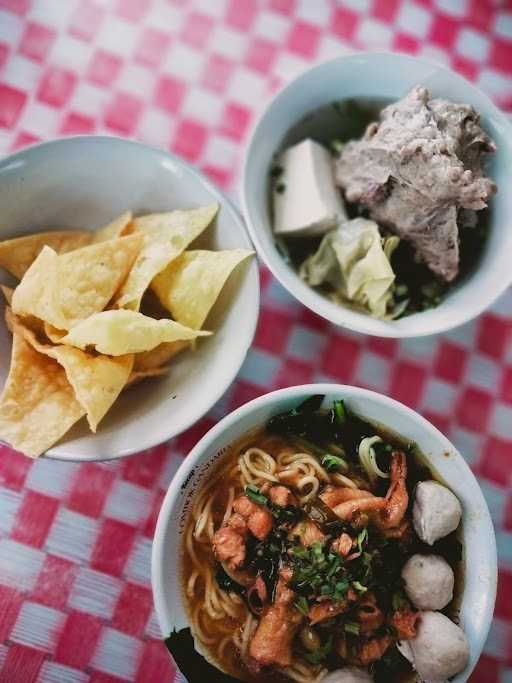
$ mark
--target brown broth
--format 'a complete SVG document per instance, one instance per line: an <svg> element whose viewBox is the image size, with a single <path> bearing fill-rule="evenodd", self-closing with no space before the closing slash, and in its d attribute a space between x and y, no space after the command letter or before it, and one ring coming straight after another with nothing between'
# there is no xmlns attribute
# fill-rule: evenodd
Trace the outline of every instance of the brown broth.
<svg viewBox="0 0 512 683"><path fill-rule="evenodd" d="M264 673L252 675L242 663L236 647L231 641L225 649L223 657L219 658L210 653L209 659L220 669L246 683L286 683L289 678L277 673ZM253 446L268 448L270 440L280 439L282 446L291 445L285 438L266 435L265 429L255 429L229 447L209 476L209 480L217 477L225 470L229 470L233 461L241 451ZM409 453L407 457L408 470L407 483L410 499L407 517L411 515L413 489L418 482L427 479L434 479L446 486L446 484L427 462L426 457L415 446L414 455ZM212 509L216 529L222 520L229 493L229 488L235 484L237 493L243 491L239 479L221 475L218 486L215 505ZM457 623L464 585L463 562L453 562L445 555L455 574L454 599L442 612ZM184 600L190 617L199 600L190 600L185 593L186 580L193 570L192 561L182 546L181 561L181 571ZM405 439L380 424L371 423L375 429L374 433L380 435L384 441L407 452L409 444ZM411 667L404 658L398 655L396 668L393 669L393 682L398 683L410 683L416 679ZM198 557L215 570L215 563L212 552L207 552L202 544L195 544ZM378 670L373 672L375 683L389 683L389 672L379 674ZM419 543L411 549L411 555L417 552L438 552ZM223 620L223 625L231 626L233 631L240 627L240 623L231 618ZM461 525L458 530L447 538L460 541L462 536ZM381 495L388 485L384 482L381 486L372 490ZM355 465L353 474L360 478L362 473ZM190 514L187 526L187 530L194 524Z"/></svg>

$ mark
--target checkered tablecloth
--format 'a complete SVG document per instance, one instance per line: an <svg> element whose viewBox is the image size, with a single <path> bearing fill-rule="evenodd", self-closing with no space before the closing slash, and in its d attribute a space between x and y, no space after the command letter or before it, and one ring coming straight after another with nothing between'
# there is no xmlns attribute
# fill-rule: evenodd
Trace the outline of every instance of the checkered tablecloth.
<svg viewBox="0 0 512 683"><path fill-rule="evenodd" d="M473 323L437 337L402 342L365 337L336 329L299 305L263 269L262 310L255 342L236 382L211 413L180 438L141 454L110 464L70 464L43 459L34 462L0 446L0 683L170 683L176 677L159 637L149 581L151 541L161 501L176 468L197 439L226 412L260 394L279 387L318 380L351 383L385 392L420 411L452 439L478 476L496 525L500 570L496 613L489 639L472 683L512 683L512 291ZM99 0L0 0L0 152L6 153L30 143L68 134L106 133L132 137L174 151L197 165L225 190L235 193L247 130L256 113L276 88L312 63L357 49L384 48L409 52L447 64L476 82L503 107L512 111L512 5L508 0Z"/></svg>

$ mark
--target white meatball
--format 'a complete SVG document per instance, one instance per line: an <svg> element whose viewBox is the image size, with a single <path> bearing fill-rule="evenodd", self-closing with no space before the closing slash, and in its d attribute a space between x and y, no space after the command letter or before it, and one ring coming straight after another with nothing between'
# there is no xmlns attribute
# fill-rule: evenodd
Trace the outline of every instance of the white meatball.
<svg viewBox="0 0 512 683"><path fill-rule="evenodd" d="M437 555L428 555L414 554L405 564L401 573L405 584L405 590L413 605L422 610L441 610L452 600L454 585L454 573L449 564L441 557Z"/></svg>
<svg viewBox="0 0 512 683"><path fill-rule="evenodd" d="M448 488L432 480L419 482L416 488L413 509L413 522L415 530L421 540L431 545L441 538L446 536L457 528L461 520L462 510L459 500Z"/></svg>
<svg viewBox="0 0 512 683"><path fill-rule="evenodd" d="M373 683L373 678L366 670L352 667L336 670L331 672L321 679L321 683Z"/></svg>
<svg viewBox="0 0 512 683"><path fill-rule="evenodd" d="M397 645L399 650L410 662L421 678L433 683L440 682L461 672L467 665L469 658L469 644L463 631L447 617L438 612L426 611L421 614L416 638L406 641L400 641Z"/></svg>

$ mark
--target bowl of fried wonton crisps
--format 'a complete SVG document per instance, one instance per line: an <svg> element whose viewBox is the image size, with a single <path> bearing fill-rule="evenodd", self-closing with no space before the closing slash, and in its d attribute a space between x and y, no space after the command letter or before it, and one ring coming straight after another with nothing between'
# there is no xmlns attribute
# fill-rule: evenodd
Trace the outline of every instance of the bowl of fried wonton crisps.
<svg viewBox="0 0 512 683"><path fill-rule="evenodd" d="M259 278L252 247L240 216L225 196L197 171L173 155L132 142L110 137L76 137L33 146L0 162L0 387L0 441L33 458L44 454L57 459L82 460L111 459L149 448L180 433L198 421L220 398L236 376L253 339L259 308Z"/></svg>

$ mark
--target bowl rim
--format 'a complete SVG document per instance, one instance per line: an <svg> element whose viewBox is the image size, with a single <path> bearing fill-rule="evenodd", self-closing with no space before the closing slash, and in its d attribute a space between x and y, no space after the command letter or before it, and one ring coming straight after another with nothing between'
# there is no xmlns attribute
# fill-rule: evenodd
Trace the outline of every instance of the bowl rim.
<svg viewBox="0 0 512 683"><path fill-rule="evenodd" d="M478 93L504 128L509 131L512 140L512 121L497 107L489 96L476 85L454 70L430 60L402 53L383 50L355 52L326 60L307 68L282 86L270 99L252 125L244 150L243 165L239 188L239 197L245 222L259 256L274 276L293 298L321 317L342 328L346 328L362 334L390 338L409 338L429 336L449 331L474 319L491 306L506 290L512 283L512 269L501 281L499 285L480 297L472 306L459 307L457 314L440 317L424 330L415 330L413 324L398 328L391 320L388 325L376 327L383 321L366 314L332 302L298 279L298 275L284 261L275 249L267 250L260 239L260 229L254 226L258 219L253 220L253 214L249 208L249 197L251 193L251 182L249 168L260 127L268 118L275 105L285 100L292 89L302 82L309 80L324 69L333 69L337 64L371 58L375 60L384 57L402 64L409 62L431 67L461 81L465 87ZM410 322L415 316L422 316L422 312L404 318Z"/></svg>
<svg viewBox="0 0 512 683"><path fill-rule="evenodd" d="M480 627L476 641L472 646L475 657L472 669L464 673L469 677L481 654L493 619L497 588L497 551L495 533L491 516L482 491L475 476L464 458L445 435L424 417L413 409L386 395L357 386L324 382L291 386L264 394L240 406L226 415L199 440L181 463L168 488L160 509L153 539L151 558L151 583L155 608L163 639L167 637L163 627L168 620L164 606L166 590L164 566L178 553L170 554L165 542L166 529L169 523L175 502L191 473L198 464L208 460L208 450L221 434L232 425L261 407L278 403L283 399L302 398L308 394L325 394L334 393L345 394L349 401L353 397L371 400L407 416L417 424L422 431L430 432L442 445L443 449L451 451L467 477L473 481L478 492L483 513L480 523L489 532L488 543L489 553L485 555L489 569L489 585L485 612L479 618ZM210 458L216 453L209 453Z"/></svg>
<svg viewBox="0 0 512 683"><path fill-rule="evenodd" d="M113 455L102 457L81 457L63 452L55 455L53 447L39 457L68 462L104 462L113 461L137 453L148 450L181 434L197 423L221 398L231 386L237 376L251 346L256 332L261 306L261 289L259 273L256 259L255 286L256 305L247 311L247 329L246 342L238 348L235 359L226 375L227 380L211 393L206 409L201 409L199 416L194 414L178 428L173 428L170 422L165 439L154 438L150 429L136 446L130 446L118 451ZM80 144L97 143L104 145L112 144L142 149L147 153L164 157L186 170L195 181L203 185L221 207L226 207L230 210L233 220L237 227L246 237L249 243L255 247L241 212L231 199L204 174L187 161L169 151L133 140L113 135L70 135L29 145L18 151L0 159L0 171L5 167L42 148L59 146L76 143ZM0 439L0 444L12 448L10 445Z"/></svg>

